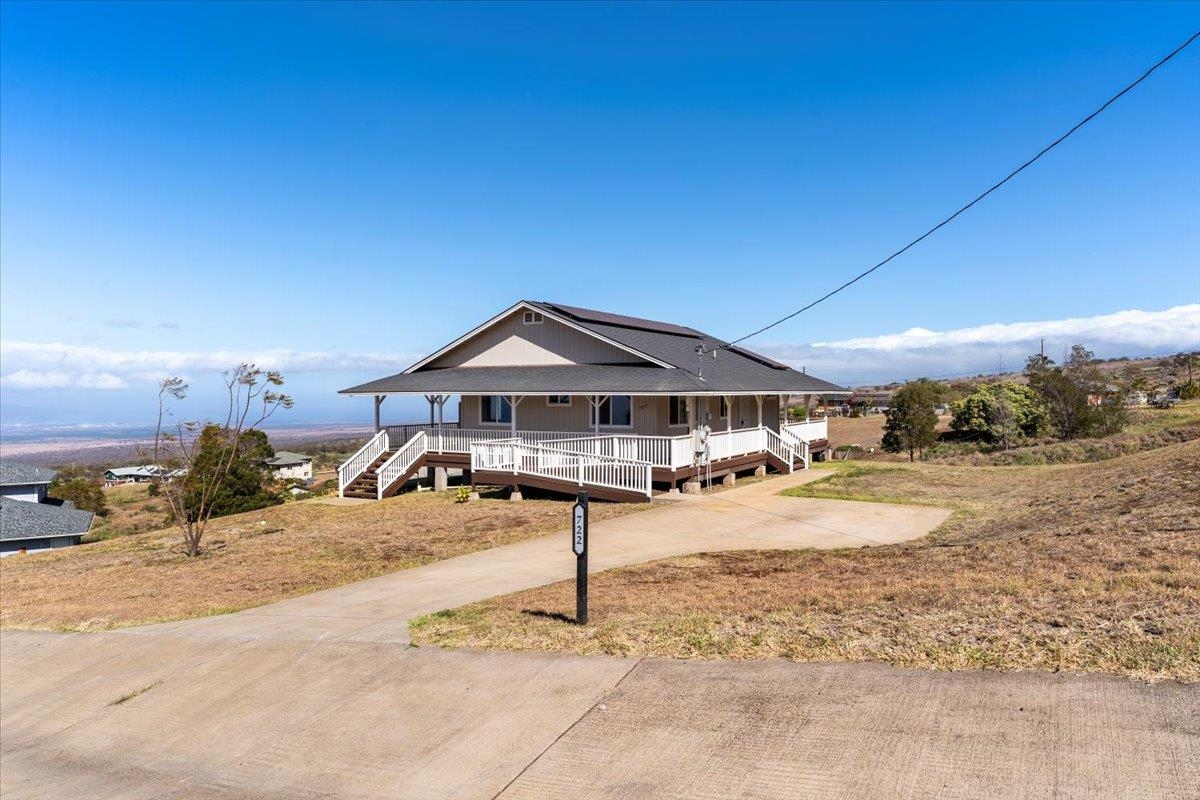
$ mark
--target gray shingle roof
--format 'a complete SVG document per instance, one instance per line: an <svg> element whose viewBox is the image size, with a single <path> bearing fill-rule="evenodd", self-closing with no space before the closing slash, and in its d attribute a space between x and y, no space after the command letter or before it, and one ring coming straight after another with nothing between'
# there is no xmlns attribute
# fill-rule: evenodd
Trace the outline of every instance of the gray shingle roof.
<svg viewBox="0 0 1200 800"><path fill-rule="evenodd" d="M380 379L341 391L348 394L375 394L393 392L443 393L626 393L630 394L765 393L819 393L848 392L844 388L796 370L741 347L735 347L692 328L551 303L526 301L530 305L554 316L565 317L577 325L675 368L670 369L652 365L586 365L425 368ZM705 355L698 363L696 347L718 348L716 357Z"/></svg>
<svg viewBox="0 0 1200 800"><path fill-rule="evenodd" d="M58 475L57 471L27 464L6 460L0 460L0 485L18 485L50 483Z"/></svg>
<svg viewBox="0 0 1200 800"><path fill-rule="evenodd" d="M48 504L21 501L0 496L0 539L9 540L74 535L82 535L89 530L94 516L92 512Z"/></svg>
<svg viewBox="0 0 1200 800"><path fill-rule="evenodd" d="M270 466L274 467L295 466L311 460L311 456L294 452L281 450L276 452L274 457L265 459L264 463Z"/></svg>

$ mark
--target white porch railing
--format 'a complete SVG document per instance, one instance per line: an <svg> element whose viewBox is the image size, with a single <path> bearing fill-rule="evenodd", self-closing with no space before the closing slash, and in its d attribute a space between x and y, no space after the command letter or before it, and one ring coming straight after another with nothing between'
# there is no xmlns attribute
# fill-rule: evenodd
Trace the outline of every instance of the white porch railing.
<svg viewBox="0 0 1200 800"><path fill-rule="evenodd" d="M802 422L784 424L784 429L801 441L810 442L828 438L828 417L819 419L812 419Z"/></svg>
<svg viewBox="0 0 1200 800"><path fill-rule="evenodd" d="M764 432L767 428L751 428L714 432L709 435L708 440L709 462L764 451L766 447Z"/></svg>
<svg viewBox="0 0 1200 800"><path fill-rule="evenodd" d="M575 452L557 447L524 443L514 438L500 441L474 442L471 446L471 465L473 471L489 471L510 472L514 475L528 475L572 483L581 487L592 486L628 491L651 497L652 466L649 462L583 452Z"/></svg>
<svg viewBox="0 0 1200 800"><path fill-rule="evenodd" d="M426 453L426 445L427 435L424 431L420 431L385 462L379 468L376 472L377 478L377 499L382 500L386 489L390 486L411 468L414 463Z"/></svg>
<svg viewBox="0 0 1200 800"><path fill-rule="evenodd" d="M339 496L343 496L345 488L368 469L382 453L388 449L389 438L386 430L381 430L373 437L358 451L345 462L338 467L339 485Z"/></svg>
<svg viewBox="0 0 1200 800"><path fill-rule="evenodd" d="M787 425L781 428L780 434L784 441L790 443L795 451L802 459L804 464L804 468L807 469L811 467L811 449L808 441L801 438L791 431Z"/></svg>
<svg viewBox="0 0 1200 800"><path fill-rule="evenodd" d="M569 439L563 439L551 442L549 446L593 455L649 462L653 467L674 469L690 466L693 460L692 436L673 437L614 434L610 435L584 435Z"/></svg>
<svg viewBox="0 0 1200 800"><path fill-rule="evenodd" d="M789 473L793 472L796 453L795 446L787 439L769 428L763 428L765 435L764 439L765 449L770 453L787 464Z"/></svg>

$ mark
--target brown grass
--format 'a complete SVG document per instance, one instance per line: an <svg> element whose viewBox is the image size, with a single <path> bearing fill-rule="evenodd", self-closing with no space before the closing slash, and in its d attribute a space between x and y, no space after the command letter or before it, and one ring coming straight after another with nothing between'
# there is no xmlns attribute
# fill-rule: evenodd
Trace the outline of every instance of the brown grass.
<svg viewBox="0 0 1200 800"><path fill-rule="evenodd" d="M162 512L155 513L158 529L61 550L5 558L0 564L0 625L5 627L95 630L230 612L568 528L570 501L528 499L519 503L490 499L458 505L449 493L409 493L381 502L339 507L315 501L297 502L211 521L203 555L193 559L182 555L178 531L161 528ZM643 509L646 505L594 503L591 510L594 519L603 519Z"/></svg>
<svg viewBox="0 0 1200 800"><path fill-rule="evenodd" d="M149 496L149 484L126 484L104 488L109 513L103 517L96 517L92 528L84 541L98 541L120 535L150 531L162 528L167 517L167 504L164 499Z"/></svg>
<svg viewBox="0 0 1200 800"><path fill-rule="evenodd" d="M817 496L905 500L955 506L956 514L929 537L904 545L840 551L736 552L682 557L606 572L591 579L591 624L583 628L548 616L573 613L573 583L565 582L422 618L413 625L414 642L452 646L678 657L883 661L902 666L1100 671L1151 679L1200 680L1200 441L1094 464L1042 467L969 467L934 465L852 465L800 490Z"/></svg>

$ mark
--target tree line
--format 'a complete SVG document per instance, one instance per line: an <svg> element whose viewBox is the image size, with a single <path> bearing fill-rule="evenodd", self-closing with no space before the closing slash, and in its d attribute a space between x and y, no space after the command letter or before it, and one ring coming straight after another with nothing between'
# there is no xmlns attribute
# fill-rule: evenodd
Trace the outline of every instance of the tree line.
<svg viewBox="0 0 1200 800"><path fill-rule="evenodd" d="M952 414L951 429L958 438L1008 448L1047 436L1065 440L1107 435L1121 431L1130 419L1125 399L1128 392L1144 390L1144 380L1132 374L1106 376L1092 352L1082 345L1074 345L1062 365L1039 353L1028 358L1024 369L1025 383L1003 380L976 385L967 395L952 400L950 387L926 378L910 381L896 391L887 410L882 445L886 452L907 453L912 461L938 443L936 407L948 402ZM1172 365L1188 369L1187 381L1180 381L1175 390L1182 399L1200 396L1200 390L1191 372L1200 361L1196 354L1182 354L1172 359Z"/></svg>

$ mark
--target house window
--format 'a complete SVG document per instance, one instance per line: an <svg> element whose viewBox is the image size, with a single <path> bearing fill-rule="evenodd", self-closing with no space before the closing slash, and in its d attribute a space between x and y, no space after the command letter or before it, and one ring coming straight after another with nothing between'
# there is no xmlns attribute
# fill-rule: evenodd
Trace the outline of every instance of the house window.
<svg viewBox="0 0 1200 800"><path fill-rule="evenodd" d="M689 423L688 404L686 397L676 396L671 396L668 398L669 410L669 417L668 424L671 426L684 426Z"/></svg>
<svg viewBox="0 0 1200 800"><path fill-rule="evenodd" d="M546 406L572 406L571 396L567 395L552 395L546 397Z"/></svg>
<svg viewBox="0 0 1200 800"><path fill-rule="evenodd" d="M729 406L724 396L719 397L719 409L718 418L723 419L727 418L729 415Z"/></svg>
<svg viewBox="0 0 1200 800"><path fill-rule="evenodd" d="M544 316L541 312L533 311L525 311L523 317L523 321L525 325L542 324L544 321Z"/></svg>
<svg viewBox="0 0 1200 800"><path fill-rule="evenodd" d="M591 421L592 425L630 427L632 423L631 416L631 396L616 395L603 398L598 406L593 405L591 411Z"/></svg>
<svg viewBox="0 0 1200 800"><path fill-rule="evenodd" d="M512 407L508 398L504 396L492 395L490 396L481 396L480 401L481 405L480 412L481 423L500 424L512 424Z"/></svg>

